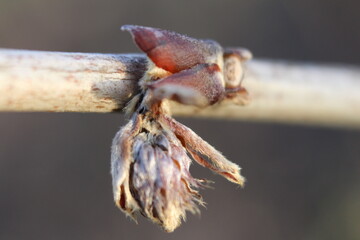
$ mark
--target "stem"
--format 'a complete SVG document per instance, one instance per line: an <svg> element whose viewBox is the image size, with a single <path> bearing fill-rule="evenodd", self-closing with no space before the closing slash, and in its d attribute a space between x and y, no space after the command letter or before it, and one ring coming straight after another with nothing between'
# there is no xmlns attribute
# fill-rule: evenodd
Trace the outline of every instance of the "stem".
<svg viewBox="0 0 360 240"><path fill-rule="evenodd" d="M44 111L67 112L108 112L120 110L137 89L137 81L142 75L146 68L146 59L144 55L136 54L108 54L48 52L21 50L0 49L0 111ZM360 69L356 67L336 65L329 65L294 63L270 60L252 60L247 65L247 74L242 85L250 92L251 102L246 107L228 103L219 104L205 109L198 109L174 103L171 108L175 115L190 116L213 117L225 119L239 119L263 121L275 121L287 123L313 124L333 126L341 126L360 127Z"/></svg>

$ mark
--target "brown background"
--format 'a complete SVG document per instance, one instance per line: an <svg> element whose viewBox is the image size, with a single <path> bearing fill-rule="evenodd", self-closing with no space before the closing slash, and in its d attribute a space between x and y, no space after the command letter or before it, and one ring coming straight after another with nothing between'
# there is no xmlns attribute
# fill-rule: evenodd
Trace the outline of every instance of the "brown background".
<svg viewBox="0 0 360 240"><path fill-rule="evenodd" d="M182 239L265 239L269 240L310 239L360 239L360 131L340 129L198 119L179 119L241 166L248 181L245 189L241 189L195 164L191 168L194 176L216 180L215 189L202 191L208 207L202 209L201 217L189 215L186 223L172 234L166 234L156 226L141 218L138 225L126 218L113 204L109 171L110 145L112 137L125 120L121 114L33 113L0 113L0 239ZM126 1L105 0L99 1L0 0L0 47L45 50L91 52L138 52L127 33L120 32L119 27L124 24L136 24L166 28L200 38L212 38L227 46L245 46L251 49L256 57L360 64L360 37L359 0L308 0L300 1L262 0L242 1L228 0L174 1L158 0Z"/></svg>

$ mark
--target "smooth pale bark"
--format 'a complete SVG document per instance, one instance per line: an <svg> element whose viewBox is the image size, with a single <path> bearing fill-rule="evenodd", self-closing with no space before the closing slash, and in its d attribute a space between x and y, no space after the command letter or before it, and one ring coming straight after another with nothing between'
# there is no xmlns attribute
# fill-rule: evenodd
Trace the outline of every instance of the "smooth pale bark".
<svg viewBox="0 0 360 240"><path fill-rule="evenodd" d="M146 65L146 59L144 55L138 54L107 54L47 52L22 50L0 49L0 111L43 111L66 112L109 112L121 110L137 88L137 81L145 71ZM213 117L225 119L241 119L249 121L274 121L287 123L312 124L335 126L360 127L360 69L356 67L337 65L324 65L313 63L293 63L285 61L263 60L251 60L247 65L247 73L242 85L250 92L251 102L245 106L238 106L229 102L202 109L174 104L171 108L175 115L207 117Z"/></svg>

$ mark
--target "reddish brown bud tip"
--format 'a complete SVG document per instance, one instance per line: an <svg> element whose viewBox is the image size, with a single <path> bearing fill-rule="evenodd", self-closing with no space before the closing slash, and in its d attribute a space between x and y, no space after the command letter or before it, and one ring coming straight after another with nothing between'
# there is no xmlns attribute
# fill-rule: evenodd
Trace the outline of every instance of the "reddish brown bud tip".
<svg viewBox="0 0 360 240"><path fill-rule="evenodd" d="M217 43L213 41L205 41L196 39L170 31L154 28L131 25L126 25L121 28L121 30L125 30L130 32L139 48L146 53L151 60L159 67L164 69L172 73L175 73L194 66L201 63L212 63L217 61L218 54L222 52L221 46Z"/></svg>

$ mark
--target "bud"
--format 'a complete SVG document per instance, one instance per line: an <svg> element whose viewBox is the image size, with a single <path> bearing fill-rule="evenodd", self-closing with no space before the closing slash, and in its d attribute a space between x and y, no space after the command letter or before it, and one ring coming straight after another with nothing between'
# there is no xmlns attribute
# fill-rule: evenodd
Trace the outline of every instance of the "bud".
<svg viewBox="0 0 360 240"><path fill-rule="evenodd" d="M129 216L136 220L136 212L140 212L145 217L158 224L167 232L171 232L181 224L181 220L185 220L186 212L199 213L197 204L204 205L201 196L196 189L203 186L204 180L195 179L190 174L189 169L191 162L190 156L200 164L225 177L230 181L242 185L244 180L240 173L240 168L235 164L229 161L220 153L198 136L191 130L165 114L153 114L153 110L143 113L135 112L131 120L116 135L113 141L112 150L111 172L113 177L114 200L117 206Z"/></svg>
<svg viewBox="0 0 360 240"><path fill-rule="evenodd" d="M147 71L139 81L140 92L132 98L127 107L127 113L131 115L131 120L116 135L113 141L111 159L111 171L113 179L114 200L117 206L135 221L138 212L153 222L159 224L166 232L171 232L180 225L186 216L186 212L199 213L198 204L202 205L203 201L197 189L203 186L203 180L195 179L190 175L189 168L192 160L233 182L240 185L244 184L244 179L240 174L240 167L236 164L229 161L219 152L190 129L171 118L166 103L171 100L184 104L200 107L205 107L228 99L242 104L247 94L246 90L240 86L243 74L243 62L251 57L250 51L242 49L229 49L224 52L220 45L214 41L194 39L180 34L164 30L146 27L128 25L122 28L131 33L137 45L147 54L149 62Z"/></svg>
<svg viewBox="0 0 360 240"><path fill-rule="evenodd" d="M112 156L112 169L114 189L114 196L116 205L126 213L134 218L137 211L154 222L162 226L165 231L171 232L181 224L181 220L185 218L186 210L195 213L200 213L196 203L203 204L201 197L195 189L202 185L200 180L194 178L190 175L189 168L191 161L181 143L172 132L165 129L156 121L151 121L147 116L139 115L137 120L129 122L116 136L113 143ZM140 128L136 126L140 118L142 123ZM121 156L129 156L125 159Z"/></svg>

